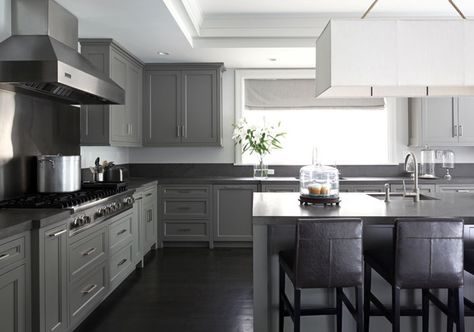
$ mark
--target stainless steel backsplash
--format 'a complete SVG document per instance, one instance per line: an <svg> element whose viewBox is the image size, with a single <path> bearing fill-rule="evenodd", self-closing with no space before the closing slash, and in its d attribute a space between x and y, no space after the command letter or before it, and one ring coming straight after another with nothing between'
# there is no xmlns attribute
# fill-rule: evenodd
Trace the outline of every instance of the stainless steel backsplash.
<svg viewBox="0 0 474 332"><path fill-rule="evenodd" d="M0 90L0 200L36 191L36 156L42 154L49 154L80 155L80 115L79 108Z"/></svg>

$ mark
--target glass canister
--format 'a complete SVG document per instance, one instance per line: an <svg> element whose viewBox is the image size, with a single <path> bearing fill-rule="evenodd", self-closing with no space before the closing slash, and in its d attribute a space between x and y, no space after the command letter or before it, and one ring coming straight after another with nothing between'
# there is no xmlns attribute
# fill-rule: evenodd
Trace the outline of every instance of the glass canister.
<svg viewBox="0 0 474 332"><path fill-rule="evenodd" d="M315 164L302 167L300 170L300 195L304 197L317 198L339 198L339 172L337 168L326 166L319 164Z"/></svg>
<svg viewBox="0 0 474 332"><path fill-rule="evenodd" d="M428 147L430 146L425 145L421 151L420 174L419 174L421 178L436 178L435 171L436 155L435 150L434 150Z"/></svg>

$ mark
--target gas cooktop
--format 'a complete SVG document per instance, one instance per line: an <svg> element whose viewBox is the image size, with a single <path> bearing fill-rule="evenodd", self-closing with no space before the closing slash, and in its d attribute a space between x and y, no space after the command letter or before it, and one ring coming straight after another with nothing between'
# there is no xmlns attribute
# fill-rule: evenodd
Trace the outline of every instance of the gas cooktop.
<svg viewBox="0 0 474 332"><path fill-rule="evenodd" d="M68 193L42 193L28 194L8 200L0 201L0 208L57 208L62 209L73 208L85 203L88 203L112 196L125 191L127 189L125 185L120 186L116 185L111 186L107 185L84 184L80 191Z"/></svg>

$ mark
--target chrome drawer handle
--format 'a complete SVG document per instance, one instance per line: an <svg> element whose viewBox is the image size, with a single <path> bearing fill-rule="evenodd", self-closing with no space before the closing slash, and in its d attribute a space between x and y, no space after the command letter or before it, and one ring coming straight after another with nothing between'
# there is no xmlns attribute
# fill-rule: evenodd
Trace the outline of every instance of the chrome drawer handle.
<svg viewBox="0 0 474 332"><path fill-rule="evenodd" d="M127 259L125 258L123 259L116 265L121 266L127 262Z"/></svg>
<svg viewBox="0 0 474 332"><path fill-rule="evenodd" d="M1 261L8 258L9 256L10 258L10 254L4 254L0 255L0 261Z"/></svg>
<svg viewBox="0 0 474 332"><path fill-rule="evenodd" d="M148 193L144 196L148 197L152 196L152 193Z"/></svg>
<svg viewBox="0 0 474 332"><path fill-rule="evenodd" d="M192 230L189 228L182 228L177 230L180 232L189 232Z"/></svg>
<svg viewBox="0 0 474 332"><path fill-rule="evenodd" d="M122 230L117 233L117 237L118 236L123 234L128 231L125 229Z"/></svg>
<svg viewBox="0 0 474 332"><path fill-rule="evenodd" d="M83 256L88 256L95 252L96 250L96 248L93 248L89 249L89 250L82 253Z"/></svg>
<svg viewBox="0 0 474 332"><path fill-rule="evenodd" d="M57 237L67 232L67 229L64 229L64 230L54 233L55 234L50 234L49 237Z"/></svg>
<svg viewBox="0 0 474 332"><path fill-rule="evenodd" d="M85 295L89 294L94 291L97 287L97 285L95 284L93 285L92 285L87 289L81 291L82 294Z"/></svg>

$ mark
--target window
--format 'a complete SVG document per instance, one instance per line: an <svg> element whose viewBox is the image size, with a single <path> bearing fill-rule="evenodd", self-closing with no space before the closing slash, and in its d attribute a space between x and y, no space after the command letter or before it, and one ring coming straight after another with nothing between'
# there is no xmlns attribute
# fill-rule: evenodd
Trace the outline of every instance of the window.
<svg viewBox="0 0 474 332"><path fill-rule="evenodd" d="M240 98L236 95L241 102L236 102L236 120L245 117L249 123L258 126L281 123L281 129L287 134L282 140L283 150L273 150L266 160L267 164L288 165L302 165L311 163L313 146L317 147L319 161L325 164L385 164L390 162L389 131L389 112L384 102L376 107L370 104L375 102L370 100L365 106L363 100L355 101L356 107L351 107L351 101L346 100L333 105L329 102L329 106L319 105L315 107L287 107L277 101L272 106L272 97L267 94L261 98L251 98L255 100L264 100L265 107L249 107L245 94L245 82L250 75L246 76L236 73L236 85L240 84L240 88L236 88L236 93L241 92ZM243 154L236 147L236 161L245 164L254 164L257 160L257 156L247 153ZM263 78L269 72L257 70L259 78ZM297 96L294 103L300 104L301 97ZM302 73L290 75L293 79ZM284 97L285 104L289 98ZM279 96L283 93L276 91Z"/></svg>

